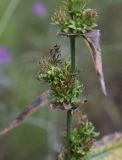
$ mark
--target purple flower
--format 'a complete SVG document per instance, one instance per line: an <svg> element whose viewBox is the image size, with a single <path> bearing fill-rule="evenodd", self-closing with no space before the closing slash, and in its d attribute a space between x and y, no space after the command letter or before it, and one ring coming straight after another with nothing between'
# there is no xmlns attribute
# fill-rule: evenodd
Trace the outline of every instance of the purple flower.
<svg viewBox="0 0 122 160"><path fill-rule="evenodd" d="M41 16L45 14L46 14L47 10L46 11L46 6L42 3L38 2L36 3L32 6L32 10L34 14L35 13L37 16Z"/></svg>
<svg viewBox="0 0 122 160"><path fill-rule="evenodd" d="M0 46L0 64L9 64L11 61L11 56L7 48L2 46Z"/></svg>

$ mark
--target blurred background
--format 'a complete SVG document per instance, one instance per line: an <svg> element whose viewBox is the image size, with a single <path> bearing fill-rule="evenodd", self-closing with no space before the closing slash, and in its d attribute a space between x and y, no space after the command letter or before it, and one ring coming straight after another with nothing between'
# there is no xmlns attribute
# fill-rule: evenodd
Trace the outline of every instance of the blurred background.
<svg viewBox="0 0 122 160"><path fill-rule="evenodd" d="M8 125L25 107L28 104L36 98L41 93L47 89L47 85L43 82L39 82L36 78L39 67L38 62L41 56L47 55L50 48L56 43L61 44L62 55L65 59L69 54L69 42L68 38L56 36L57 28L51 25L50 19L53 12L57 6L61 4L61 0L55 0L51 1L47 0L0 0L0 129L1 129ZM122 0L112 1L114 0L92 0L90 6L97 9L99 13L99 19L98 21L102 36L101 37L101 45L103 52L103 66L106 84L110 99L105 98L102 93L98 79L96 75L90 54L83 42L79 39L77 39L77 46L76 57L78 68L81 70L79 78L85 87L83 95L88 101L82 109L82 113L87 114L96 127L96 129L101 132L101 136L117 131L121 131L122 127L122 120L121 116L122 112L122 39L122 30L121 32L122 24ZM63 138L62 140L63 130L67 127L65 126L66 118L66 113L63 111L52 111L46 106L37 113L36 113L21 126L15 129L1 139L0 140L0 160L54 160L57 152L63 144Z"/></svg>

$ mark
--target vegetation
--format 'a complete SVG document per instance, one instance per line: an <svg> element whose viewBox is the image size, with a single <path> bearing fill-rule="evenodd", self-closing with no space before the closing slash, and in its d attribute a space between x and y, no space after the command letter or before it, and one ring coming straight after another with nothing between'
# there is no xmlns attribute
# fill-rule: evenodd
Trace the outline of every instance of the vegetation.
<svg viewBox="0 0 122 160"><path fill-rule="evenodd" d="M121 84L121 64L121 45L120 18L121 2L118 0L112 3L104 1L98 2L92 1L91 4L86 0L71 0L63 2L61 6L55 11L51 19L53 24L57 26L58 30L58 35L68 37L70 44L70 56L68 42L66 38L58 39L54 34L53 30L49 24L51 11L60 3L57 1L51 3L47 1L41 2L36 1L32 2L28 0L24 2L12 0L10 1L6 0L5 2L0 1L0 38L1 40L0 49L0 119L1 117L0 126L1 130L0 135L0 159L13 160L30 159L40 159L53 160L57 158L56 152L60 150L58 158L61 160L67 159L74 160L98 160L100 159L121 160L122 137L121 133L111 134L98 141L95 141L99 134L94 129L100 130L101 135L112 132L116 130L121 130L121 109L118 107L121 106L120 88ZM85 42L90 49L95 67L101 86L103 92L105 96L98 94L99 86L97 87L97 80L92 70L92 66L89 60L83 43L81 43L81 39ZM104 69L107 86L109 93L107 93L102 68L102 64L100 42L100 32L98 29L97 21L99 22L102 33L102 49L104 52ZM37 97L31 104L26 107L12 123L6 128L2 130L22 109L21 107L26 105ZM60 133L63 131L66 125L67 118L67 129L64 137L65 142L63 145ZM35 81L36 69L35 61L39 61L39 71L37 77L39 81ZM21 124L25 121L24 125L3 137L3 135ZM36 111L39 111L26 122L26 118ZM98 9L100 17L99 20L97 10L89 8L90 5ZM48 48L53 43L58 43L52 46L47 56ZM88 120L87 116L84 116L84 112L87 113L90 120L92 119L93 123ZM84 96L88 98L88 103L85 103ZM50 109L59 109L52 112ZM48 111L48 107L41 108L44 106L50 106ZM111 18L113 23L110 23ZM47 87L49 91L46 91ZM40 107L41 111L39 112ZM44 93L40 95L44 91Z"/></svg>

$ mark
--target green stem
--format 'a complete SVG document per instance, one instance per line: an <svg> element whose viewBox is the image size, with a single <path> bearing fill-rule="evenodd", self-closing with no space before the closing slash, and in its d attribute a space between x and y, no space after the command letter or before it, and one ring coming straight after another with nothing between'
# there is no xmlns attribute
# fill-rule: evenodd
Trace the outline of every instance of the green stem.
<svg viewBox="0 0 122 160"><path fill-rule="evenodd" d="M70 38L70 42L71 52L71 73L74 73L75 71L75 36L71 36Z"/></svg>
<svg viewBox="0 0 122 160"><path fill-rule="evenodd" d="M71 138L72 124L72 113L71 112L73 111L69 110L67 113L67 160L71 160ZM75 36L71 36L70 38L70 42L71 54L71 73L74 73L75 69Z"/></svg>
<svg viewBox="0 0 122 160"><path fill-rule="evenodd" d="M72 117L71 110L67 111L67 156L66 160L71 160L71 142L70 144L71 139L71 135L72 123Z"/></svg>

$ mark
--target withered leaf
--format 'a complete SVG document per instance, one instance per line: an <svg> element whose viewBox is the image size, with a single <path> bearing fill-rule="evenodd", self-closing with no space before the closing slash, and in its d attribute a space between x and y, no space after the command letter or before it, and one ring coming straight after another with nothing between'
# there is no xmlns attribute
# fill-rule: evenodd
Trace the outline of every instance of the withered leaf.
<svg viewBox="0 0 122 160"><path fill-rule="evenodd" d="M67 103L53 102L55 103L51 103L49 106L52 110L57 109L68 111L68 110L72 110L72 114L76 112L79 112L80 108L80 105L76 104L78 105L67 104Z"/></svg>
<svg viewBox="0 0 122 160"><path fill-rule="evenodd" d="M84 34L84 39L85 39L88 46L92 52L93 61L94 63L97 74L99 77L100 82L102 90L105 96L107 96L107 93L105 84L103 72L102 67L102 59L101 55L100 40L100 30L94 29L90 31L88 31L88 32Z"/></svg>
<svg viewBox="0 0 122 160"><path fill-rule="evenodd" d="M94 143L93 147L92 147L91 151L86 159L89 160L121 160L122 158L122 134L121 132L119 133L115 133L108 135L104 137L100 140Z"/></svg>
<svg viewBox="0 0 122 160"><path fill-rule="evenodd" d="M116 132L105 136L101 139L97 141L94 143L94 147L98 148L99 147L105 147L112 146L112 145L120 140L122 140L122 133L120 132Z"/></svg>
<svg viewBox="0 0 122 160"><path fill-rule="evenodd" d="M48 104L48 97L50 93L50 91L47 91L42 94L35 100L29 105L25 108L23 112L21 112L17 118L11 122L9 126L1 131L0 132L0 137L7 133L18 126L22 124L23 121L27 119L27 118L31 116L31 114L35 112L39 109L41 108L39 107L46 106L44 105Z"/></svg>
<svg viewBox="0 0 122 160"><path fill-rule="evenodd" d="M53 109L59 109L64 110L68 110L72 109L72 106L69 104L56 102L51 104L50 103L50 108Z"/></svg>

